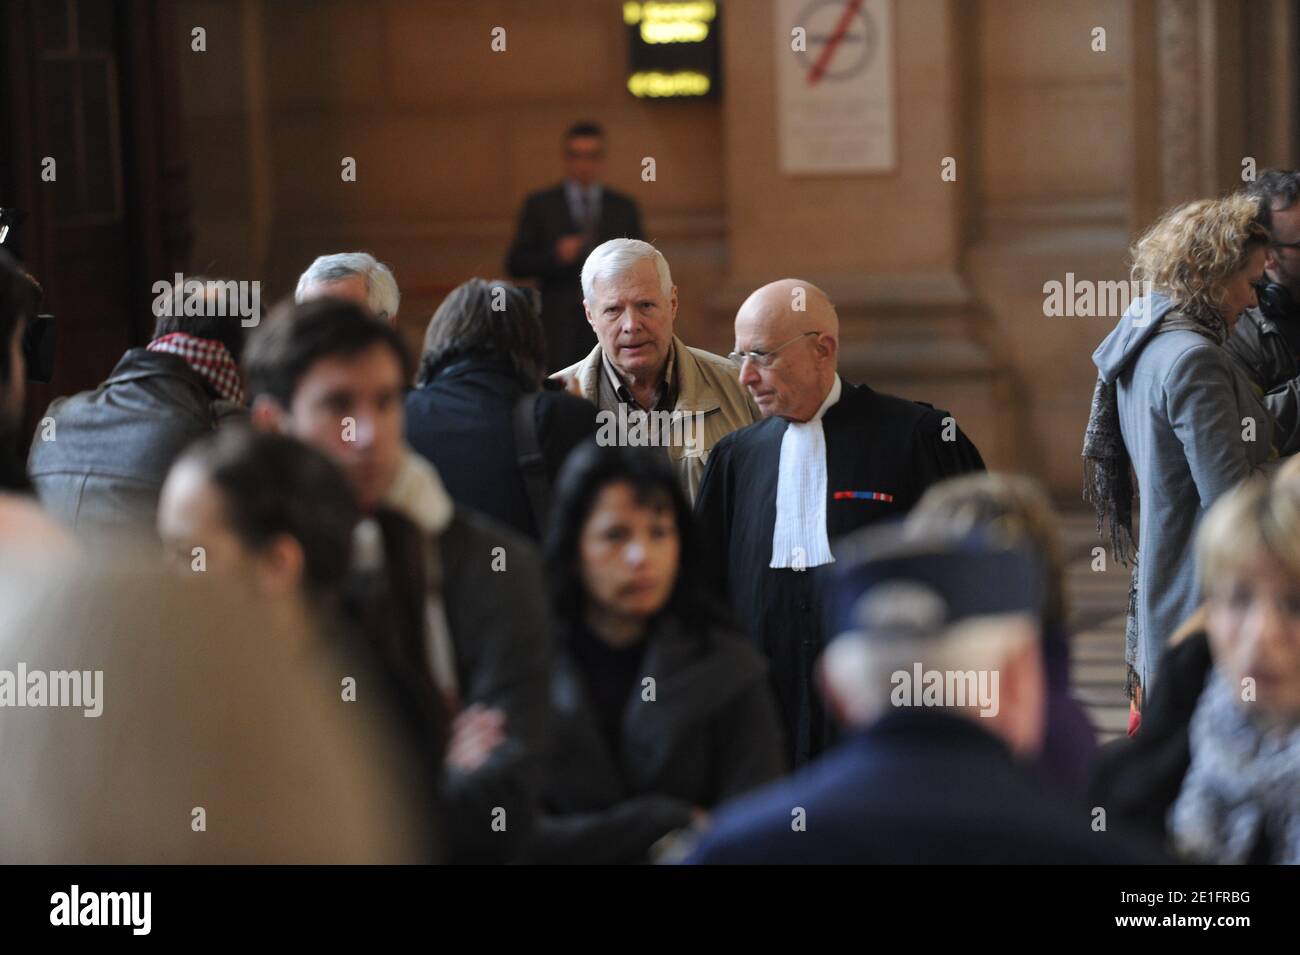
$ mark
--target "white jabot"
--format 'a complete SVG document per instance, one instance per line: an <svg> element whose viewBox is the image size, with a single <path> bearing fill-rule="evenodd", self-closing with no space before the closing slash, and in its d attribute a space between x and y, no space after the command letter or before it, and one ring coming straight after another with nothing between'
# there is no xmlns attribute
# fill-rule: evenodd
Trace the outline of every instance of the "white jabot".
<svg viewBox="0 0 1300 955"><path fill-rule="evenodd" d="M842 385L838 373L826 398L815 415L808 422L789 422L783 436L780 452L776 508L770 568L806 569L833 562L828 539L826 520L828 478L825 439L822 419L826 411L841 398Z"/></svg>
<svg viewBox="0 0 1300 955"><path fill-rule="evenodd" d="M385 496L383 503L414 522L422 530L427 544L447 529L453 517L454 505L433 465L407 446L396 481ZM438 587L430 590L426 599L426 658L438 689L448 699L454 699L458 691L453 644L442 598L439 578ZM437 555L426 546L426 559L432 564L440 565Z"/></svg>

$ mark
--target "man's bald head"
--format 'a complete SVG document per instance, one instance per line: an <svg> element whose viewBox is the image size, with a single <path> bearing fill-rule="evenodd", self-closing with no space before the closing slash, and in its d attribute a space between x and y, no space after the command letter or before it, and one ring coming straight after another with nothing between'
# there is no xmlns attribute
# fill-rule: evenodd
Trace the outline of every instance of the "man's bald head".
<svg viewBox="0 0 1300 955"><path fill-rule="evenodd" d="M736 352L761 354L767 357L746 359L741 366L740 381L749 389L764 416L779 416L794 421L807 421L817 412L833 385L838 348L839 324L835 308L825 293L812 283L796 279L782 279L759 288L742 303L735 320Z"/></svg>
<svg viewBox="0 0 1300 955"><path fill-rule="evenodd" d="M740 336L743 328L752 332L762 330L778 337L783 341L804 332L815 331L829 335L838 341L838 317L831 301L821 289L809 282L796 279L782 279L763 286L751 293L739 309L736 319L736 335Z"/></svg>

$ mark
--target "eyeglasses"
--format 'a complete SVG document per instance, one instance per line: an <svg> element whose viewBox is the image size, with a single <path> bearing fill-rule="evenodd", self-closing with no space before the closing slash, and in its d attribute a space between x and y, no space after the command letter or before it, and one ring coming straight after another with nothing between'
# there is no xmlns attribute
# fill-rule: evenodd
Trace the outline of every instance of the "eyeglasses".
<svg viewBox="0 0 1300 955"><path fill-rule="evenodd" d="M744 362L748 359L752 360L761 367L766 368L771 367L778 353L792 343L810 335L815 336L823 334L819 331L808 331L785 342L770 351L730 352L727 357L739 367L743 367Z"/></svg>

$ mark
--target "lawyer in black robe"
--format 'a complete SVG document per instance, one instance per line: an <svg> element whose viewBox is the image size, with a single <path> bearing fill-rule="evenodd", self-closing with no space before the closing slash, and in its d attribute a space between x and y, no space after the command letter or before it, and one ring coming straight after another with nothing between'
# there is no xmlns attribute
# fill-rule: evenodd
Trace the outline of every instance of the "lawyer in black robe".
<svg viewBox="0 0 1300 955"><path fill-rule="evenodd" d="M696 505L702 536L743 629L767 655L774 689L787 735L789 757L797 767L821 752L829 741L830 723L813 686L813 664L826 642L814 572L770 568L781 445L788 421L774 416L726 436L710 453ZM827 459L827 536L829 540L874 523L906 514L932 484L952 476L985 468L979 452L946 412L927 404L879 393L864 385L844 383L840 399L822 417Z"/></svg>

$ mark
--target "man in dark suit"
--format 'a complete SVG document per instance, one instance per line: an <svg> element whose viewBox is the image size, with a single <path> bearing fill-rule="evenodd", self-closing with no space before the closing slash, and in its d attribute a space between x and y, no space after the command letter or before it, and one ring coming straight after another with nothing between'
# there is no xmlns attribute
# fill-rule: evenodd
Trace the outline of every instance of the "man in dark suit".
<svg viewBox="0 0 1300 955"><path fill-rule="evenodd" d="M516 235L505 264L511 276L536 280L542 295L542 320L546 336L548 370L554 371L577 362L589 352L595 341L583 311L580 278L582 264L595 247L612 238L643 238L639 213L634 200L601 184L605 153L605 138L601 126L586 121L571 126L564 136L566 177L562 183L528 196L520 216Z"/></svg>
<svg viewBox="0 0 1300 955"><path fill-rule="evenodd" d="M836 562L824 570L827 628L837 635L821 663L821 678L839 719L853 731L837 747L793 776L723 807L687 862L704 863L985 864L1159 863L1168 861L1156 849L1116 827L1100 825L1094 810L1072 803L1039 781L1025 761L1039 749L1044 731L1044 673L1039 643L1044 571L1029 550L977 534L922 533L893 526L861 531L836 546Z"/></svg>

